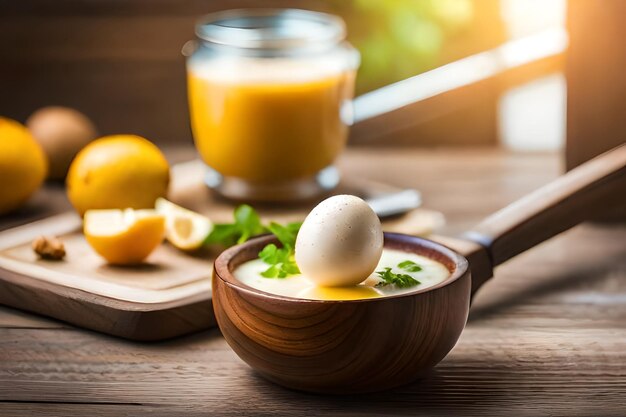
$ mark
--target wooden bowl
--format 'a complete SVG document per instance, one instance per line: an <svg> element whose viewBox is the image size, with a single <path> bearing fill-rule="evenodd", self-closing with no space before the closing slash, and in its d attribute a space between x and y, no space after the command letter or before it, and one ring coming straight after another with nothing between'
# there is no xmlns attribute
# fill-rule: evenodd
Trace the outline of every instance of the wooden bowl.
<svg viewBox="0 0 626 417"><path fill-rule="evenodd" d="M231 273L237 266L258 256L259 251L268 243L278 243L273 236L261 237L227 250L220 255L214 264L213 285L214 309L217 322L227 342L242 359L267 379L289 388L311 392L341 394L379 391L403 385L418 378L444 358L456 343L466 323L469 309L471 284L468 262L464 257L435 242L408 235L385 233L385 247L419 254L441 262L450 270L450 277L438 285L406 294L370 299L339 301L311 300L275 295L252 288L238 281Z"/></svg>

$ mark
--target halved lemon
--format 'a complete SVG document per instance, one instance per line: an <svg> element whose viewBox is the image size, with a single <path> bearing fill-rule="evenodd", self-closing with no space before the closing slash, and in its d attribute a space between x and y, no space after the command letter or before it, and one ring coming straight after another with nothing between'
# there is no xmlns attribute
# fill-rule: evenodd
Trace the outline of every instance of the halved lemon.
<svg viewBox="0 0 626 417"><path fill-rule="evenodd" d="M213 229L213 224L209 218L200 214L177 205L163 198L156 199L156 211L164 216L166 220L166 239L174 246L180 249L189 251L200 248L207 237Z"/></svg>
<svg viewBox="0 0 626 417"><path fill-rule="evenodd" d="M104 210L89 210L85 213L83 230L87 241L96 252L112 264L139 264L163 241L165 230L165 219L163 215L152 209L142 209L138 210L128 209L123 210L111 209Z"/></svg>

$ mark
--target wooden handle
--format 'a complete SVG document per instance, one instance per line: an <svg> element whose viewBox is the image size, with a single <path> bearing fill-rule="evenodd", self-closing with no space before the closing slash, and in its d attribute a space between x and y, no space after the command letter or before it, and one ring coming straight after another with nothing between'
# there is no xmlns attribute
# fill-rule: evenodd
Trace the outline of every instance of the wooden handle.
<svg viewBox="0 0 626 417"><path fill-rule="evenodd" d="M621 145L576 168L545 186L490 216L471 231L463 236L480 244L486 248L490 256L493 267L585 220L593 219L609 209L621 206L626 207L626 145Z"/></svg>

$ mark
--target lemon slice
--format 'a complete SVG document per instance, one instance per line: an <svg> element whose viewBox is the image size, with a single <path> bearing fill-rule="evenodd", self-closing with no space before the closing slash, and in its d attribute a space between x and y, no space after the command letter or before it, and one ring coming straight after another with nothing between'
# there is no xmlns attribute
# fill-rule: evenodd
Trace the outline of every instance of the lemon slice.
<svg viewBox="0 0 626 417"><path fill-rule="evenodd" d="M139 264L163 241L165 230L165 219L163 215L152 209L135 210L131 209L122 210L112 209L108 210L89 210L85 213L83 229L86 240L96 252L112 264Z"/></svg>
<svg viewBox="0 0 626 417"><path fill-rule="evenodd" d="M166 222L166 239L174 246L183 250L194 250L200 248L207 237L213 229L213 224L209 218L200 214L179 206L163 198L159 198L156 202L156 211L165 216Z"/></svg>

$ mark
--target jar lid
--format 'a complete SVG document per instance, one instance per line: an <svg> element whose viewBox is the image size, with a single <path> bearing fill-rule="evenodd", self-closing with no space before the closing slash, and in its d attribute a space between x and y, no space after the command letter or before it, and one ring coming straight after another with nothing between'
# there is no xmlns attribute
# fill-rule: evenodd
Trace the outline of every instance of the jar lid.
<svg viewBox="0 0 626 417"><path fill-rule="evenodd" d="M245 49L285 49L317 47L336 44L345 38L345 25L342 19L336 16L324 13L295 9L238 9L218 12L206 15L199 21L196 27L196 35L202 40L216 44Z"/></svg>

